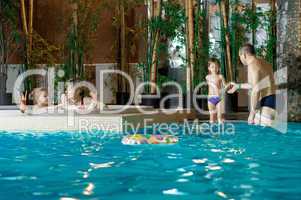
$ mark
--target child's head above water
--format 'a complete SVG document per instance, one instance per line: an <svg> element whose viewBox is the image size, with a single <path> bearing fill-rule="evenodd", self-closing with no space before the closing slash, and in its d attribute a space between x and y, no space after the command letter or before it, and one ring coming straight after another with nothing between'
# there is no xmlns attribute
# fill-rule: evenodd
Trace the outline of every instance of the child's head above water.
<svg viewBox="0 0 301 200"><path fill-rule="evenodd" d="M214 58L210 58L208 62L208 73L211 74L219 74L220 72L220 63L218 59Z"/></svg>
<svg viewBox="0 0 301 200"><path fill-rule="evenodd" d="M48 106L48 93L47 89L43 88L37 88L33 90L32 93L34 105L37 105L41 107Z"/></svg>
<svg viewBox="0 0 301 200"><path fill-rule="evenodd" d="M71 80L67 86L65 92L65 93L67 96L68 101L71 101L73 103L82 103L83 99L86 97L91 97L89 89L84 86L76 85L81 81L75 80Z"/></svg>

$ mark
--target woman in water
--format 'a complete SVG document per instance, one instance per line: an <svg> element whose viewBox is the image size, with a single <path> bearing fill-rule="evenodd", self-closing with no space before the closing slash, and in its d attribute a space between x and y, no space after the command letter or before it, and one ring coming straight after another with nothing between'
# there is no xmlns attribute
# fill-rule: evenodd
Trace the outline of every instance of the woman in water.
<svg viewBox="0 0 301 200"><path fill-rule="evenodd" d="M222 97L223 95L223 90L225 86L225 81L224 77L220 74L220 65L218 59L212 58L210 58L208 64L208 76L207 74L206 79L208 86L209 90L208 95L208 106L210 114L210 123L215 123L217 120L220 124L224 122L224 101Z"/></svg>

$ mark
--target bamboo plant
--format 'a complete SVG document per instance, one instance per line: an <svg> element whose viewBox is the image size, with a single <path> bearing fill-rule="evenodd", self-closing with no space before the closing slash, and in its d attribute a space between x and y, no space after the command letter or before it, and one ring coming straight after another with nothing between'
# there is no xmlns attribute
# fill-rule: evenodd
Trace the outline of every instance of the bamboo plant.
<svg viewBox="0 0 301 200"><path fill-rule="evenodd" d="M120 44L119 48L120 50L120 67L121 71L123 71L129 74L128 64L126 48L126 22L125 17L126 13L125 12L125 8L124 1L122 0L120 1L119 2L119 6L120 24L119 38ZM128 89L126 80L123 78L121 81L121 83L119 91L124 92L128 92Z"/></svg>
<svg viewBox="0 0 301 200"><path fill-rule="evenodd" d="M158 59L158 49L159 43L160 37L159 39L160 33L160 29L158 28L156 29L155 29L152 35L152 44L151 60L150 75L150 82L154 84L158 83L157 82L157 77ZM162 5L161 0L156 0L158 1L152 0L152 17L158 21L159 22L160 21L162 16L160 15L162 14L161 5ZM156 92L156 87L153 85L152 84L150 92L151 94L155 94Z"/></svg>
<svg viewBox="0 0 301 200"><path fill-rule="evenodd" d="M267 50L266 58L273 66L274 70L276 70L276 56L275 56L277 53L277 22L276 24L277 19L276 2L275 0L271 0L271 10L272 11L268 12L268 20L269 22L267 28L268 35L267 48L266 46Z"/></svg>
<svg viewBox="0 0 301 200"><path fill-rule="evenodd" d="M270 9L271 10L263 11L260 9L258 9L257 14L259 23L258 24L258 28L259 28L265 31L266 33L265 43L264 43L260 45L259 44L255 45L258 56L262 57L267 60L267 61L273 65L274 69L276 68L276 56L275 58L276 52L276 44L277 40L276 33L276 17L275 4L274 6L272 5L276 3L275 2L271 2Z"/></svg>
<svg viewBox="0 0 301 200"><path fill-rule="evenodd" d="M24 1L26 0L19 0L21 17L22 30L24 38L23 49L24 47L24 64L23 71L32 68L36 68L38 64L43 64L44 62L48 66L53 66L57 61L57 55L60 49L60 48L50 43L38 33L34 29L34 0ZM25 90L31 91L33 87L39 87L41 86L39 82L43 79L39 78L35 79L30 78L25 80Z"/></svg>
<svg viewBox="0 0 301 200"><path fill-rule="evenodd" d="M137 36L142 31L136 26L132 26L129 22L128 18L130 13L136 8L144 4L144 0L115 0L113 3L117 5L115 17L113 24L117 31L117 59L118 69L130 75L131 77L131 70L129 65L130 57L136 53L136 46L135 41ZM129 86L126 80L120 76L118 76L118 92L128 93Z"/></svg>
<svg viewBox="0 0 301 200"><path fill-rule="evenodd" d="M146 57L143 63L140 63L136 66L144 71L144 76L143 76L145 83L149 81L156 84L160 87L164 82L172 80L172 78L162 74L158 73L159 66L166 65L169 58L168 51L168 44L176 38L180 41L181 45L178 47L181 48L185 45L184 37L185 39L184 27L186 22L185 11L181 4L177 1L171 0L158 2L155 4L153 0L147 2L148 14L148 19L146 24L145 33L147 44L147 50ZM157 92L155 87L146 87L145 90L146 93L154 94ZM186 62L185 58L182 59Z"/></svg>
<svg viewBox="0 0 301 200"><path fill-rule="evenodd" d="M245 34L248 33L252 35L251 39L256 49L257 55L265 59L273 65L275 69L276 63L275 57L276 51L276 15L275 0L270 1L270 11L262 11L259 7L258 9L254 0L251 5L245 5L244 8L239 11L240 15L239 23L245 27ZM259 45L256 39L257 31L259 28L264 30L267 34L267 39L263 45Z"/></svg>
<svg viewBox="0 0 301 200"><path fill-rule="evenodd" d="M102 7L101 3L97 0L90 1L82 0L71 0L72 14L70 21L70 26L69 31L66 42L65 49L67 53L65 56L66 61L62 67L66 75L63 80L74 79L84 79L84 63L85 59L89 59L89 54L93 47L93 38L98 26L100 19L100 10Z"/></svg>
<svg viewBox="0 0 301 200"><path fill-rule="evenodd" d="M194 37L194 11L194 1L192 0L185 0L186 18L187 18L186 29L186 35L187 33L186 40L187 44L186 45L187 53L187 57L188 63L187 61L186 76L186 90L187 94L190 94L192 92L193 88L194 68L195 60L195 56L193 51Z"/></svg>
<svg viewBox="0 0 301 200"><path fill-rule="evenodd" d="M194 73L194 86L198 85L200 82L204 81L206 74L207 70L207 66L209 55L209 45L210 47L209 38L209 17L208 12L209 6L207 1L201 2L202 1L197 1L195 8L195 18L194 23L195 29L194 27L195 32L194 49L195 56Z"/></svg>
<svg viewBox="0 0 301 200"><path fill-rule="evenodd" d="M25 51L24 60L24 65L23 69L24 71L32 67L32 64L30 59L31 55L30 55L32 47L32 40L33 20L33 0L30 0L29 3L29 11L26 10L27 7L26 4L25 0L20 0L20 7L21 17L24 39L24 53ZM25 89L27 90L31 90L33 86L33 82L31 79L27 79L25 82ZM29 13L29 17L27 17L28 15L28 11Z"/></svg>
<svg viewBox="0 0 301 200"><path fill-rule="evenodd" d="M17 1L5 0L1 0L0 3L0 82L0 98L5 96L6 90L6 85L8 65L9 61L11 57L19 48L18 49L18 45L20 42L20 35L18 29L18 7L19 5Z"/></svg>
<svg viewBox="0 0 301 200"><path fill-rule="evenodd" d="M221 23L222 34L220 35L223 37L222 40L223 41L222 43L223 47L226 66L226 72L227 76L226 77L228 81L234 81L232 64L231 55L230 41L229 28L229 22L228 18L229 14L229 8L228 10L229 1L227 0L220 0L219 5L220 9Z"/></svg>
<svg viewBox="0 0 301 200"><path fill-rule="evenodd" d="M27 64L30 65L32 64L30 60L33 42L33 12L34 0L29 0L28 7L29 9L27 13L26 7L25 0L20 0L21 10L21 14L22 22L23 32L25 36L25 44L26 57L25 59ZM28 12L28 16L27 18L27 14Z"/></svg>
<svg viewBox="0 0 301 200"><path fill-rule="evenodd" d="M230 37L231 51L231 55L233 70L233 75L235 80L236 80L238 67L240 65L239 50L242 45L247 41L247 39L246 35L247 31L245 27L242 23L242 13L243 5L240 0L231 0L230 3L231 14L230 17Z"/></svg>
<svg viewBox="0 0 301 200"><path fill-rule="evenodd" d="M144 0L113 0L109 1L105 1L103 6L107 9L111 9L115 11L112 24L116 32L116 41L112 47L113 51L116 52L116 56L117 68L131 76L132 71L131 70L129 64L131 56L135 55L137 53L136 49L136 41L141 33L143 31L135 24L134 26L129 23L129 14L136 8L144 4ZM129 87L127 82L122 76L117 76L117 92L128 93L128 89Z"/></svg>

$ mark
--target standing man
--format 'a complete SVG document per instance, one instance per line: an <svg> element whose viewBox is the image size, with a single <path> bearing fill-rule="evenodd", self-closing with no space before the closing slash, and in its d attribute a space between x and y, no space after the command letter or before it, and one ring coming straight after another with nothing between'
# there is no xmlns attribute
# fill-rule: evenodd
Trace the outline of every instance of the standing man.
<svg viewBox="0 0 301 200"><path fill-rule="evenodd" d="M250 112L248 120L248 124L258 124L266 126L271 126L276 114L276 94L275 96L276 90L274 76L272 65L261 59L256 57L256 54L254 46L250 44L244 44L239 51L240 59L243 65L247 66L248 70L248 83L239 84L235 83L231 83L232 88L227 93L233 93L238 90L243 89L249 90L250 98Z"/></svg>

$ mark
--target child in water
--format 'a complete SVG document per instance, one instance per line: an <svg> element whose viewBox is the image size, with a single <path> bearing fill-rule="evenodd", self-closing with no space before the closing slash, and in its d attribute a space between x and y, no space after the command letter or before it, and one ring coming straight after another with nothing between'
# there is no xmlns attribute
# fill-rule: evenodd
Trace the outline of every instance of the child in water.
<svg viewBox="0 0 301 200"><path fill-rule="evenodd" d="M61 108L66 109L79 110L84 111L82 110L92 111L97 108L102 110L106 107L103 103L98 101L96 93L92 92L89 92L89 95L82 95L85 88L80 87L75 89L73 94L73 87L69 86L67 90L67 93L62 95L60 104L56 106L48 106L48 92L46 88L36 88L32 91L30 95L33 99L33 106L27 106L27 92L21 96L20 105L20 112L28 114L42 114L47 112L49 108L56 109Z"/></svg>
<svg viewBox="0 0 301 200"><path fill-rule="evenodd" d="M74 88L72 85L68 85L64 94L62 94L61 99L61 106L75 106L80 109L93 109L95 108L103 110L103 109L107 107L104 103L98 101L96 93L88 90L87 88L83 87Z"/></svg>
<svg viewBox="0 0 301 200"><path fill-rule="evenodd" d="M208 94L208 106L210 114L210 123L215 123L217 120L220 124L224 122L224 101L222 97L223 95L223 90L225 86L225 81L224 77L220 74L220 65L218 59L212 58L210 58L208 64L208 73L209 73L206 77L207 84L209 89Z"/></svg>
<svg viewBox="0 0 301 200"><path fill-rule="evenodd" d="M43 88L35 88L31 93L30 95L33 97L33 101L34 105L30 110L30 112L39 113L39 114L47 111L48 105L48 93L47 89ZM25 94L21 95L20 107L20 111L23 113L27 113L28 109L27 102L27 91Z"/></svg>

